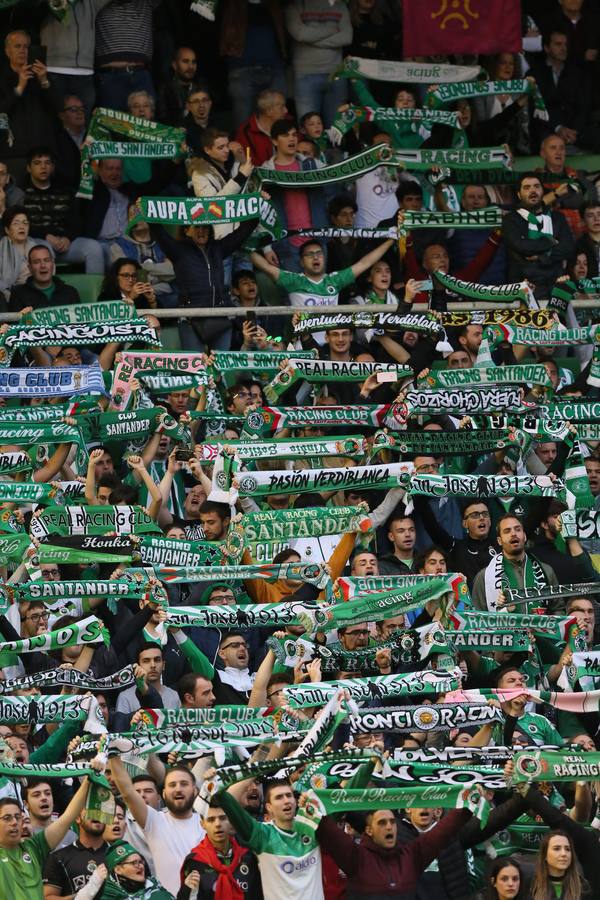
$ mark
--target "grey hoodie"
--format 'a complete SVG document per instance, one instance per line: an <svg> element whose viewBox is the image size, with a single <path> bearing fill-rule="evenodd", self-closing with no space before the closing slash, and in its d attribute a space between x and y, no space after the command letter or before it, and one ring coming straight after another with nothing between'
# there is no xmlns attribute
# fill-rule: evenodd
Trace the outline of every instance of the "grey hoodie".
<svg viewBox="0 0 600 900"><path fill-rule="evenodd" d="M95 19L99 13L111 0L78 0L77 4L69 4L68 15L62 23L56 16L49 14L41 28L41 43L47 46L47 65L50 72L59 68L88 69L93 71L95 51Z"/></svg>

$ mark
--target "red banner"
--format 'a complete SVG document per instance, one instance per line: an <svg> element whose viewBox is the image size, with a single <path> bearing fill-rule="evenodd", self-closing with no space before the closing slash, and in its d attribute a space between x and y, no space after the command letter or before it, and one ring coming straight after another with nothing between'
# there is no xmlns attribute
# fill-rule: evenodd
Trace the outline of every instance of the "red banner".
<svg viewBox="0 0 600 900"><path fill-rule="evenodd" d="M403 51L405 57L456 54L491 54L503 52L519 52L522 48L521 21L521 0L403 0Z"/></svg>

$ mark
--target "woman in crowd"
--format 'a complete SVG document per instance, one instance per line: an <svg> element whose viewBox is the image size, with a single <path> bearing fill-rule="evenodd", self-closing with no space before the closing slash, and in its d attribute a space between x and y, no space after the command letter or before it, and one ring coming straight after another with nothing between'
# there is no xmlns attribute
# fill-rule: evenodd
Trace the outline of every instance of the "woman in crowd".
<svg viewBox="0 0 600 900"><path fill-rule="evenodd" d="M496 860L492 865L489 872L489 883L486 900L523 900L523 881L521 868L515 859L511 857L504 857Z"/></svg>
<svg viewBox="0 0 600 900"><path fill-rule="evenodd" d="M143 279L145 275L145 271L132 260L122 257L114 262L105 277L102 286L99 300L108 300L121 299L126 302L134 303L137 308L157 308L156 296L153 286Z"/></svg>
<svg viewBox="0 0 600 900"><path fill-rule="evenodd" d="M25 283L30 274L28 262L28 254L32 247L41 244L47 246L45 242L31 238L29 234L30 223L25 208L21 206L14 206L7 209L2 216L2 223L4 235L0 241L0 289L7 300L11 289L16 285Z"/></svg>
<svg viewBox="0 0 600 900"><path fill-rule="evenodd" d="M585 885L571 839L567 833L559 830L554 830L543 836L539 849L534 878L530 889L529 900L578 900L590 896L585 889Z"/></svg>

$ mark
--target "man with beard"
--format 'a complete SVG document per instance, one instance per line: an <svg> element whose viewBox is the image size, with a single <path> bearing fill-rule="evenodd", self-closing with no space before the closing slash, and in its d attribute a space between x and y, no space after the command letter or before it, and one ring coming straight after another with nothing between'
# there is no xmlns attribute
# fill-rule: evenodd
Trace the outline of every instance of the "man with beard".
<svg viewBox="0 0 600 900"><path fill-rule="evenodd" d="M119 756L111 759L112 775L123 800L137 823L143 831L154 862L157 880L175 896L180 888L180 869L187 855L204 837L205 833L198 814L192 809L197 792L194 776L184 765L176 766L168 770L164 781L162 795L166 809L158 811L149 806L137 792Z"/></svg>
<svg viewBox="0 0 600 900"><path fill-rule="evenodd" d="M462 516L462 525L466 532L466 537L457 539L448 534L433 514L425 498L415 497L415 510L432 540L450 554L450 570L464 574L470 589L478 572L485 567L496 554L495 543L491 534L491 516L487 505L481 501L470 501L465 505Z"/></svg>
<svg viewBox="0 0 600 900"><path fill-rule="evenodd" d="M518 207L503 218L502 234L508 257L508 282L515 282L526 279L534 285L534 292L537 299L547 298L556 279L564 271L564 261L574 254L574 239L565 218L558 212L547 212L543 204L544 189L539 174L525 173L520 178L517 185Z"/></svg>
<svg viewBox="0 0 600 900"><path fill-rule="evenodd" d="M565 538L566 552L561 552L556 546L555 541L560 533L560 514L566 510L566 505L556 500L549 503L547 511L541 519L538 533L533 542L533 549L538 560L545 563L553 568L560 584L569 584L600 580L600 576L593 566L588 554L576 537Z"/></svg>
<svg viewBox="0 0 600 900"><path fill-rule="evenodd" d="M219 804L211 802L202 819L202 825L206 833L205 838L192 850L183 863L182 874L184 878L192 871L200 872L200 883L196 900L213 900L213 898L227 896L226 891L232 890L234 882L237 886L236 899L262 900L262 888L255 856L248 848L241 846L231 834L231 827L226 814ZM180 892L180 900L186 900Z"/></svg>
<svg viewBox="0 0 600 900"><path fill-rule="evenodd" d="M525 551L527 536L519 519L508 513L497 522L497 541L501 552L490 561L486 568L481 569L475 578L471 594L475 608L486 611L497 611L499 593L509 589L521 590L527 588L549 586L557 586L558 582L555 572L550 566L540 562L532 555ZM553 613L555 608L550 601L547 612ZM528 612L527 608L519 611ZM559 597L558 604L562 602Z"/></svg>
<svg viewBox="0 0 600 900"><path fill-rule="evenodd" d="M103 836L105 823L86 818L82 813L77 820L79 831L79 838L67 846L57 850L50 855L46 863L43 874L44 888L44 900L55 900L74 894L86 885L95 868L103 863L109 846Z"/></svg>

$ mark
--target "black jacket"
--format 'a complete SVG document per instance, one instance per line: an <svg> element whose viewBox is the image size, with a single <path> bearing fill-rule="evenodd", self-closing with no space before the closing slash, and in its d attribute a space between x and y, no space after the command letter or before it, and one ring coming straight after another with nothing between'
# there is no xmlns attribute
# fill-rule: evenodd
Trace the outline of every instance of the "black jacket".
<svg viewBox="0 0 600 900"><path fill-rule="evenodd" d="M83 227L82 236L95 239L100 235L105 217L110 205L110 194L109 190L100 179L96 179L92 199L83 204ZM131 202L138 197L153 193L153 187L150 183L138 184L128 182L121 185L118 190Z"/></svg>
<svg viewBox="0 0 600 900"><path fill-rule="evenodd" d="M10 129L13 137L12 145L8 139L8 133L4 131L0 132L0 154L3 159L25 157L32 147L43 145L54 151L55 124L59 107L57 98L52 87L42 89L36 77L30 79L23 93L20 97L15 94L15 88L18 83L18 75L6 64L0 73L0 112L8 115Z"/></svg>
<svg viewBox="0 0 600 900"><path fill-rule="evenodd" d="M232 232L217 241L211 237L204 248L198 248L189 238L179 242L161 227L153 228L153 235L173 264L181 296L181 306L206 307L212 308L227 305L228 297L223 278L223 260L240 247L256 226L257 220L253 219L243 223Z"/></svg>
<svg viewBox="0 0 600 900"><path fill-rule="evenodd" d="M30 306L36 309L49 306L62 306L80 302L80 296L75 288L65 283L58 277L54 276L55 291L50 299L38 288L33 283L33 278L31 275L24 284L15 286L11 292L8 308L8 312L17 312L26 307Z"/></svg>
<svg viewBox="0 0 600 900"><path fill-rule="evenodd" d="M563 271L563 261L571 257L575 246L572 234L564 216L557 212L550 212L553 229L553 236L543 236L535 238L528 238L528 223L517 210L512 210L503 218L502 235L507 252L508 262L507 274L509 282L516 282L526 278L535 285L535 295L539 298L548 297L555 280Z"/></svg>
<svg viewBox="0 0 600 900"><path fill-rule="evenodd" d="M534 122L540 139L555 132L560 125L580 132L585 130L591 109L588 81L582 70L572 63L567 62L559 75L557 85L554 81L552 69L543 58L540 63L532 66L528 74L535 78L549 115L549 121L541 122L536 118Z"/></svg>

